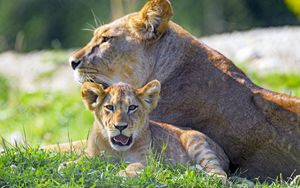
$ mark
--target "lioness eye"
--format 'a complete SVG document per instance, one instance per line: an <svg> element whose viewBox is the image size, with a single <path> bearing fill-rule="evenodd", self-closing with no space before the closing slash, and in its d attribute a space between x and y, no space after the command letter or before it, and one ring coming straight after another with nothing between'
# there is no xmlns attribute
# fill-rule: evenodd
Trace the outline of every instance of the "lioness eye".
<svg viewBox="0 0 300 188"><path fill-rule="evenodd" d="M114 111L114 107L111 105L106 105L105 108L109 111Z"/></svg>
<svg viewBox="0 0 300 188"><path fill-rule="evenodd" d="M138 107L139 106L134 105L130 105L128 108L128 112L132 112L136 110Z"/></svg>
<svg viewBox="0 0 300 188"><path fill-rule="evenodd" d="M103 35L101 42L102 43L104 43L110 40L111 38L112 37L104 36Z"/></svg>

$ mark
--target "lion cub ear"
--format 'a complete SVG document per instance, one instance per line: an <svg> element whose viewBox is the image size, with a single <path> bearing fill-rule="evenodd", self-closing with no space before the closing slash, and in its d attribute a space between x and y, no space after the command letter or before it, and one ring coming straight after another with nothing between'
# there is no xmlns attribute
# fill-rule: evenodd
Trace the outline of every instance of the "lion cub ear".
<svg viewBox="0 0 300 188"><path fill-rule="evenodd" d="M84 103L87 109L91 110L89 111L94 111L97 104L103 99L104 99L105 95L105 91L103 87L102 86L95 83L90 82L86 82L82 85L81 90L81 96Z"/></svg>
<svg viewBox="0 0 300 188"><path fill-rule="evenodd" d="M170 3L169 0L148 0L148 1L144 6L139 13L139 15L131 19L131 25L133 29L133 33L139 38L143 40L147 40L156 39L158 38L167 30L169 21L171 18L173 14L172 8Z"/></svg>
<svg viewBox="0 0 300 188"><path fill-rule="evenodd" d="M139 89L137 89L137 95L145 102L147 107L148 107L149 111L151 111L155 108L156 108L158 101L160 93L161 87L160 83L158 80L154 80L150 82L143 87Z"/></svg>

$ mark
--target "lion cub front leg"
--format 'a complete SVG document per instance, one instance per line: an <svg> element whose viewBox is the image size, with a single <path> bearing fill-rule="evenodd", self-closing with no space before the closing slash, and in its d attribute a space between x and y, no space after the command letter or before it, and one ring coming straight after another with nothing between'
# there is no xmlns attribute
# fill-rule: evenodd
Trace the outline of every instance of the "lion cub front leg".
<svg viewBox="0 0 300 188"><path fill-rule="evenodd" d="M229 164L229 160L224 152L220 146L219 146L209 138L205 135L199 132L190 130L192 131L186 131L180 136L180 140L182 144L192 161L196 162L196 166L208 174L208 175L215 176L222 180L223 184L227 184L227 175L225 171L227 171Z"/></svg>
<svg viewBox="0 0 300 188"><path fill-rule="evenodd" d="M150 150L151 149L147 146L149 145L146 145L136 149L139 151L134 151L126 156L124 156L123 160L131 162L126 168L127 169L121 170L118 174L118 176L127 177L135 177L139 175L146 165L146 157Z"/></svg>

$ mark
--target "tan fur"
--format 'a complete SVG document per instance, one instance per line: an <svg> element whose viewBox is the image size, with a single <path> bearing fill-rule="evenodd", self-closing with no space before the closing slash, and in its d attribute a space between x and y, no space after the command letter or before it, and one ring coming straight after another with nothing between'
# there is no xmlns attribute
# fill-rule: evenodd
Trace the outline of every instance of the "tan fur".
<svg viewBox="0 0 300 188"><path fill-rule="evenodd" d="M94 125L87 142L87 147L84 152L89 156L96 156L103 152L118 159L121 159L130 163L127 168L119 173L120 176L127 176L131 177L136 176L146 163L146 155L150 153L152 144L156 153L160 154L168 160L175 163L194 164L199 168L208 174L219 177L226 184L227 177L226 172L228 169L229 161L223 150L214 142L204 134L193 130L184 130L168 124L151 121L149 121L148 114L156 107L159 96L160 88L160 83L157 81L152 81L145 86L139 89L133 89L130 85L122 84L113 85L105 89L94 83L84 83L81 92L83 100L87 108L93 112L95 119ZM119 146L114 144L111 140L116 136L122 134L128 136L132 136L132 143L128 146ZM124 130L120 131L114 125L128 125ZM129 110L129 105L136 105L137 109L131 113ZM105 105L113 105L114 111L108 111ZM68 144L61 144L64 151L69 149ZM74 143L78 148L78 143Z"/></svg>
<svg viewBox="0 0 300 188"><path fill-rule="evenodd" d="M130 30L136 37L142 40L151 40L159 38L167 29L168 27L168 23L173 14L171 6L169 1L163 0L151 0L153 1L148 1L143 8L139 13L139 16L136 16L131 19L130 20L129 24L132 28Z"/></svg>
<svg viewBox="0 0 300 188"><path fill-rule="evenodd" d="M50 151L68 152L73 152L79 154L80 154L84 153L84 149L86 146L86 140L81 140L83 141L76 141L68 143L58 144L56 144L44 146L41 148Z"/></svg>
<svg viewBox="0 0 300 188"><path fill-rule="evenodd" d="M266 90L255 85L229 60L221 54L210 48L176 24L171 21L172 11L169 0L149 0L139 12L133 13L98 28L90 42L84 47L76 52L70 57L70 61L76 62L75 77L78 82L93 81L99 83L112 84L122 82L128 83L138 88L150 80L157 79L162 83L162 98L158 106L150 115L151 119L182 126L190 126L194 129L201 131L208 135L224 148L232 163L232 169L241 168L245 176L252 178L259 176L263 179L269 177L277 177L280 173L284 177L288 177L295 171L300 171L300 99ZM112 37L108 41L101 43L103 36Z"/></svg>

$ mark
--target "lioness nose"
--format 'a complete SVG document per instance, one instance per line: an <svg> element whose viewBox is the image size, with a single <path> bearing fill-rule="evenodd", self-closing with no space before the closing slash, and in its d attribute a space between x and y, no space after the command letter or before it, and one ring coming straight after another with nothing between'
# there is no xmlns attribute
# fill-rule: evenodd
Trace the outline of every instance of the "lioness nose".
<svg viewBox="0 0 300 188"><path fill-rule="evenodd" d="M69 62L73 70L74 70L80 65L81 61L80 60L76 60L71 57L69 60Z"/></svg>
<svg viewBox="0 0 300 188"><path fill-rule="evenodd" d="M120 132L128 127L128 124L123 124L121 125L114 125L116 129L118 129Z"/></svg>

